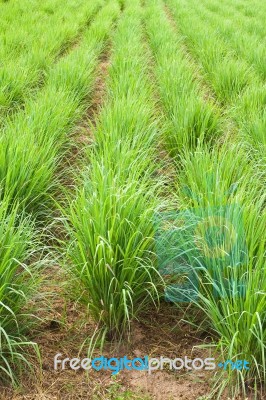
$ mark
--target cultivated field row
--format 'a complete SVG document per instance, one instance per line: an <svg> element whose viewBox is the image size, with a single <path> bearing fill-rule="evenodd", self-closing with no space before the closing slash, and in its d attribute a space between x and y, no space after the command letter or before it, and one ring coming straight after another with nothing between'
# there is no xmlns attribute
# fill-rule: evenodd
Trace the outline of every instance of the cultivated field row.
<svg viewBox="0 0 266 400"><path fill-rule="evenodd" d="M221 360L245 359L250 361L250 370L229 371L218 376L212 388L215 400L225 395L262 397L266 379L266 339L265 202L266 106L264 24L265 8L260 1L254 0L251 5L245 1L218 0L120 0L87 2L80 0L32 1L30 6L24 1L11 0L0 4L0 54L2 67L0 74L0 220L1 240L0 281L0 377L4 382L18 383L30 367L34 352L38 358L38 340L30 332L35 332L48 280L56 278L62 296L81 304L98 327L94 336L87 338L86 343L91 348L107 341L129 340L133 322L143 318L144 313L156 313L166 295L183 310L190 303L186 316L188 321L197 309L201 318L196 323L211 339L211 346ZM158 254L158 237L165 241L163 253ZM158 218L166 224L163 235L157 226ZM179 283L186 279L192 288L189 292ZM166 274L159 261L168 257ZM97 75L103 63L107 72L103 75ZM211 232L210 243L206 235Z"/></svg>
<svg viewBox="0 0 266 400"><path fill-rule="evenodd" d="M82 7L70 1L68 5L60 3L55 3L51 9L52 17L48 17L44 10L41 14L37 24L36 22L25 20L20 27L21 31L10 32L13 28L9 25L3 32L1 52L1 61L3 66L1 70L0 88L1 92L0 103L0 118L3 124L7 115L13 115L14 111L23 106L30 96L34 96L45 82L46 78L54 64L59 58L64 56L66 52L71 50L71 46L78 42L80 36L93 16L99 9L101 2L97 1L92 5L87 5L83 3ZM31 27L33 31L32 35L25 32L25 27ZM31 14L26 14L28 18L36 13ZM34 32L38 32L39 36L34 36ZM18 38L23 38L18 44ZM25 42L21 42L24 38Z"/></svg>

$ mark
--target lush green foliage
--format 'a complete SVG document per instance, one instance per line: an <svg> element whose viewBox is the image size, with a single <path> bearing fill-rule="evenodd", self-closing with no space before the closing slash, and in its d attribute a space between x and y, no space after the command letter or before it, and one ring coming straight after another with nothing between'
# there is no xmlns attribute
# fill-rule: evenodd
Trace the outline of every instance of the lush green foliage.
<svg viewBox="0 0 266 400"><path fill-rule="evenodd" d="M0 74L0 122L4 123L4 117L11 115L26 102L29 96L34 96L41 86L44 84L47 74L53 63L65 54L72 44L79 41L79 37L85 29L87 24L99 8L101 1L96 1L92 3L86 3L79 1L68 0L67 2L56 1L52 3L46 2L46 6L41 7L29 13L24 7L26 3L23 3L20 7L18 2L5 6L4 23L10 19L16 21L15 27L11 24L2 26L1 33L0 57L3 64Z"/></svg>
<svg viewBox="0 0 266 400"><path fill-rule="evenodd" d="M87 97L91 92L95 76L94 72L98 62L98 58L104 47L114 20L117 16L118 10L116 5L110 4L102 8L91 25L83 35L82 40L79 45L52 67L47 74L47 82L34 98L25 102L25 108L14 115L12 119L7 122L1 133L0 164L1 224L0 306L0 368L14 383L15 379L15 371L25 364L29 365L26 348L36 345L24 338L31 323L28 311L23 311L24 305L29 311L30 303L29 296L37 280L25 263L30 263L33 250L37 251L35 240L36 233L33 224L37 215L47 211L50 204L49 197L55 187L56 181L55 172L59 162L71 141L69 136L73 127L80 119L87 101ZM18 216L26 210L28 215L27 219ZM95 3L90 12L98 7L101 2ZM84 18L84 9L80 15Z"/></svg>
<svg viewBox="0 0 266 400"><path fill-rule="evenodd" d="M139 0L95 1L71 0L0 1L0 246L0 374L16 382L16 370L30 365L29 356L36 347L26 336L32 323L31 313L36 285L42 275L38 267L40 255L49 250L43 242L41 251L37 239L39 217L48 224L56 203L60 211L60 257L68 274L70 294L87 307L103 338L115 339L125 337L130 331L132 321L141 317L143 311L158 305L161 294L181 296L200 309L205 318L200 325L213 334L213 347L223 359L248 359L251 369L220 374L214 389L218 399L226 387L235 396L253 387L255 396L266 381L266 303L265 222L266 100L265 4L259 0L248 3L244 0ZM165 257L170 263L172 255L178 267L164 282L160 272L160 254L156 254L158 234L156 220L158 214L177 214L166 225L176 242L166 242ZM73 134L79 125L78 135L90 135L88 142L84 140L80 171L72 154ZM68 180L67 157L75 170L77 179L69 180L78 187L69 190L61 185ZM192 291L181 285L190 277ZM103 71L97 76L99 62Z"/></svg>
<svg viewBox="0 0 266 400"><path fill-rule="evenodd" d="M14 367L30 366L26 356L31 349L36 349L36 345L24 337L34 321L30 312L29 305L37 285L39 279L37 273L37 264L34 265L31 260L38 248L34 236L32 222L17 213L18 206L10 210L8 201L5 200L0 203L0 305L0 365L1 379L9 378L15 383ZM27 305L27 311L23 308Z"/></svg>
<svg viewBox="0 0 266 400"><path fill-rule="evenodd" d="M104 46L106 38L116 14L115 10L106 6L97 16L90 28L84 35L83 39L79 46L58 62L54 67L50 69L46 84L35 99L31 100L25 105L25 109L17 114L12 120L7 123L1 134L0 163L0 180L2 188L1 192L2 196L6 194L13 199L17 199L31 211L38 211L40 204L43 211L48 194L52 191L51 186L56 183L53 179L56 168L70 141L70 134L74 126L81 118L87 98L91 91L94 78L94 71L97 64L97 58Z"/></svg>
<svg viewBox="0 0 266 400"><path fill-rule="evenodd" d="M231 121L231 134L225 137L223 145L217 143L212 151L200 145L194 153L185 151L178 173L178 198L181 208L189 210L189 217L186 226L181 228L181 237L178 254L185 256L185 264L194 266L197 276L196 285L192 278L191 284L194 288L193 297L188 296L206 315L209 328L217 333L218 340L217 345L225 359L241 358L250 360L251 366L248 371L241 371L237 374L232 371L216 382L216 396L220 396L226 387L230 388L233 396L246 391L247 385L255 387L265 384L266 370L265 358L266 342L266 324L265 239L265 132L265 88L261 65L266 53L253 42L250 48L242 46L240 34L245 28L231 26L231 32L227 30L228 19L224 22L220 15L221 8L214 2L176 1L167 0L179 30L177 35L185 35L181 40L190 51L200 67L224 111L225 118ZM212 241L218 254L210 253L209 243L206 247L206 232L212 225L216 225L224 235L229 237L229 241L217 247L218 239L212 232ZM211 22L206 25L206 19Z"/></svg>
<svg viewBox="0 0 266 400"><path fill-rule="evenodd" d="M189 265L193 265L198 276L197 285L192 281L193 290L191 300L205 313L208 329L215 331L219 337L218 346L224 359L245 359L250 361L250 371L240 371L238 375L231 372L222 382L218 381L221 392L230 383L234 395L240 390L245 390L245 383L253 384L265 381L266 309L265 231L266 215L263 208L265 201L261 177L249 164L249 158L244 148L236 145L230 148L226 146L210 152L206 149L199 149L195 154L187 153L183 160L183 168L178 179L178 190L182 208L186 210L189 203L191 212L186 225L181 228L178 254L183 254L182 258ZM219 233L224 230L225 240L217 249L218 238L212 237L214 248L207 244L205 234L214 225L219 228ZM189 237L192 227L196 230Z"/></svg>
<svg viewBox="0 0 266 400"><path fill-rule="evenodd" d="M147 79L147 63L145 59L141 21L142 13L139 0L126 2L126 9L118 24L116 33L113 38L113 46L112 65L109 72L107 101L101 112L97 125L94 131L95 144L88 154L89 167L84 171L84 186L77 192L77 198L70 207L69 226L69 234L71 241L69 249L72 271L83 287L81 298L88 306L93 316L100 321L105 333L110 337L118 337L126 333L130 327L131 320L150 303L156 301L156 290L155 283L159 281L154 265L153 242L153 214L158 202L155 190L155 184L151 179L151 174L155 167L153 159L153 149L156 133L153 115L153 104L151 87Z"/></svg>
<svg viewBox="0 0 266 400"><path fill-rule="evenodd" d="M147 31L149 38L155 61L155 71L159 88L160 98L164 108L166 118L164 122L165 130L165 142L170 154L174 156L186 149L195 149L199 143L216 141L221 129L219 118L219 110L212 100L206 101L200 85L195 79L189 58L184 53L184 49L181 42L176 40L176 33L164 10L162 2L147 1ZM163 28L158 30L158 25Z"/></svg>

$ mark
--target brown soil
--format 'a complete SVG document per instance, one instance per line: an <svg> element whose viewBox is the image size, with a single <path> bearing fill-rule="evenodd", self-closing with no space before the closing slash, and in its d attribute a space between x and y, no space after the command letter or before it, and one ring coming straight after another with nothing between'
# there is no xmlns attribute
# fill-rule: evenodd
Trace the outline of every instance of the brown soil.
<svg viewBox="0 0 266 400"><path fill-rule="evenodd" d="M109 371L92 372L88 375L83 371L75 371L68 369L61 371L55 371L53 366L55 354L62 353L62 358L69 357L86 357L88 345L83 349L79 355L81 343L94 333L96 326L74 303L64 303L59 298L54 301L54 308L47 317L47 323L42 326L40 331L34 338L40 347L42 358L42 373L36 365L34 376L24 378L22 387L16 390L0 387L0 400L38 400L111 399L115 400L134 399L156 399L160 400L189 399L197 399L207 393L209 389L208 376L205 371L189 373L184 371L161 370L150 373L143 371L122 371L114 378ZM133 329L130 342L114 345L107 344L104 348L103 353L106 357L122 357L126 355L130 358L148 356L157 357L163 356L174 358L188 356L207 356L206 350L194 348L196 345L203 344L205 340L187 324L180 322L181 315L175 307L165 303L159 313L152 312L153 316L145 316L145 324L135 323ZM101 351L97 350L95 354L99 355ZM89 320L85 325L83 320Z"/></svg>
<svg viewBox="0 0 266 400"><path fill-rule="evenodd" d="M96 78L93 91L91 96L93 100L92 101L90 106L87 111L86 116L77 128L77 132L79 132L79 135L75 135L75 139L78 145L83 144L87 145L93 143L93 134L91 128L96 126L97 119L100 113L102 105L103 105L106 92L106 79L108 75L108 69L110 65L110 48L108 48L100 55L100 61L97 67L95 72Z"/></svg>
<svg viewBox="0 0 266 400"><path fill-rule="evenodd" d="M97 119L100 113L102 105L104 101L106 90L106 80L108 73L108 69L110 65L110 49L108 45L104 52L100 55L99 62L96 68L95 73L96 78L92 92L89 93L87 101L88 107L83 118L77 126L72 135L72 140L71 147L62 161L57 171L62 185L71 189L76 187L76 174L77 170L82 170L84 166L85 149L94 143L93 130L96 125ZM63 173L68 170L67 174ZM86 164L89 160L85 160Z"/></svg>

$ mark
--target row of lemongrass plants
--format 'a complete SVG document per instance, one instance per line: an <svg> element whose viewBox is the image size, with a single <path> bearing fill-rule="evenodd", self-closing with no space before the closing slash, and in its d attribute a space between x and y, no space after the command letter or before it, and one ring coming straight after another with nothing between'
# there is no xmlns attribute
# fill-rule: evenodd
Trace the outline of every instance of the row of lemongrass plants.
<svg viewBox="0 0 266 400"><path fill-rule="evenodd" d="M39 278L39 271L41 264L36 256L40 248L37 241L32 221L18 210L18 204L11 207L7 198L0 202L0 243L1 249L0 253L1 257L0 266L0 382L8 380L15 384L16 378L23 370L25 366L31 368L30 360L30 356L38 354L37 346L26 337L36 320L32 317L35 308L31 300L37 294L36 290L38 286Z"/></svg>
<svg viewBox="0 0 266 400"><path fill-rule="evenodd" d="M76 4L72 0L64 4L61 2L52 8L55 14L44 14L44 17L40 17L38 12L39 20L35 25L31 20L32 15L35 15L36 10L32 10L28 12L29 18L23 21L21 29L18 21L12 15L12 25L17 25L16 36L8 34L12 27L6 30L3 43L7 42L8 46L6 46L2 49L3 53L1 59L2 65L0 75L0 117L2 125L6 119L6 116L11 114L25 103L32 94L34 96L44 82L49 70L61 54L64 54L71 44L78 40L78 36L81 35L81 31L85 29L88 22L98 10L101 3L100 1L89 3ZM25 25L29 24L35 32L42 33L39 35L30 37L24 32ZM25 38L27 46L22 43Z"/></svg>
<svg viewBox="0 0 266 400"><path fill-rule="evenodd" d="M69 40L72 40L72 36L76 34L81 21L86 22L88 6L86 7L81 0L74 1L72 0L66 0L64 3L60 0L49 0L44 3L38 2L32 2L30 8L27 3L17 1L1 3L0 40L0 54L2 60L18 59L26 53L30 53L36 51L41 46L46 51L50 48L50 52L57 45L51 35L53 33L61 43L62 34L64 37L66 33L66 27L68 26ZM77 16L77 21L73 21L73 16ZM72 20L72 27L68 24Z"/></svg>
<svg viewBox="0 0 266 400"><path fill-rule="evenodd" d="M234 120L239 129L239 133L243 140L249 144L253 150L253 155L257 163L260 164L262 159L265 163L266 145L265 133L266 119L265 105L266 97L266 89L259 75L247 65L247 64L236 52L232 52L212 26L205 24L205 20L200 17L200 12L197 10L199 6L192 0L189 4L181 0L177 2L171 0L167 0L167 4L171 7L173 14L179 28L186 37L186 42L190 50L199 61L203 68L207 79L212 87L217 97L225 105L227 115ZM193 30L192 25L198 28Z"/></svg>
<svg viewBox="0 0 266 400"><path fill-rule="evenodd" d="M233 49L242 57L247 60L251 67L255 69L265 81L266 75L266 63L265 46L264 46L260 36L256 32L256 24L254 24L254 33L247 32L247 31L241 22L247 18L244 15L240 16L236 19L234 14L231 14L231 8L225 5L217 4L219 3L213 0L211 1L205 1L201 3L200 12L201 16L208 19L208 23L214 26L218 34L220 34L225 41L228 47ZM216 8L213 10L212 6ZM241 35L241 41L239 38Z"/></svg>
<svg viewBox="0 0 266 400"><path fill-rule="evenodd" d="M198 306L207 316L203 328L215 333L216 337L213 348L218 350L215 354L222 357L223 361L240 359L250 361L249 370L228 371L214 382L218 395L222 394L225 388L231 388L233 397L251 387L259 390L265 384L266 376L265 348L266 340L265 320L266 298L265 232L266 214L263 206L265 199L261 177L256 171L256 166L251 167L249 153L242 144L225 143L222 147L215 146L211 151L203 146L194 153L187 152L183 158L183 168L178 172L177 187L181 209L190 209L186 215L187 223L180 231L179 252L183 263L194 267L196 278L192 275L192 296L188 295L188 299Z"/></svg>
<svg viewBox="0 0 266 400"><path fill-rule="evenodd" d="M88 31L84 33L83 39L78 46L51 69L47 78L47 83L35 98L26 103L25 109L17 114L4 128L1 135L1 165L0 180L2 184L1 197L8 196L19 201L21 206L26 206L29 211L36 211L40 207L44 212L46 197L51 191L51 186L55 184L54 173L61 158L70 142L70 133L84 111L84 107L94 80L94 73L97 59L102 51L114 19L117 15L117 5L109 5L100 11Z"/></svg>
<svg viewBox="0 0 266 400"><path fill-rule="evenodd" d="M177 267L171 270L176 280L176 285L172 277L166 293L174 301L190 300L206 314L206 319L201 326L214 334L213 348L218 350L217 356L225 360L247 359L250 363L250 370L230 371L215 378L215 398L219 397L226 389L230 388L233 396L250 387L260 389L265 382L266 375L265 346L266 301L265 230L266 215L264 207L266 197L263 193L264 179L253 157L253 148L248 149L238 136L230 140L227 135L224 143L213 145L198 143L197 149L192 149L183 142L180 149L173 149L177 155L181 153L181 165L177 157L177 170L176 187L179 209L175 216L171 215L172 229L169 234L165 250L165 258L169 257L169 263L174 262ZM167 48L171 42L165 25L163 31L150 31L151 48L157 36L161 41L161 48ZM190 35L200 35L199 30L193 30L196 25L196 16L192 23L187 14L186 27ZM208 51L219 55L220 48L215 49L205 45L197 54L207 60ZM148 0L150 17L157 21L154 12L159 13L158 4ZM169 1L177 14L182 10L178 3ZM169 82L168 97L170 99L176 87ZM188 279L187 286L180 283L181 272ZM237 95L237 90L234 96L235 101L244 102ZM202 32L203 37L210 42L210 36ZM182 130L176 126L176 135L182 134ZM148 30L152 28L152 23L148 20ZM157 75L159 89L161 76ZM164 14L161 8L161 17L163 22ZM171 129L165 132L172 136ZM217 80L219 75L214 68ZM168 57L169 65L172 58ZM165 43L162 37L165 33ZM167 147L170 142L166 139ZM247 100L247 94L243 97Z"/></svg>
<svg viewBox="0 0 266 400"><path fill-rule="evenodd" d="M254 0L251 6L251 3L247 3L243 0L232 2L229 0L225 0L224 3L225 9L222 13L228 14L229 19L234 14L236 18L236 26L242 27L245 31L255 35L262 36L265 32L265 27L263 23L264 18L263 13L264 5L258 0ZM220 12L220 6L217 2L213 0L207 7L214 12Z"/></svg>
<svg viewBox="0 0 266 400"><path fill-rule="evenodd" d="M242 26L251 34L255 33L261 37L265 37L265 33L264 12L265 11L264 4L259 0L255 0L251 3L248 3L243 0L237 0L233 2L229 0L226 0L222 3L230 8L230 13L233 13L236 17L236 19L240 18ZM241 19L242 16L245 16L245 19ZM215 8L215 4L213 7Z"/></svg>
<svg viewBox="0 0 266 400"><path fill-rule="evenodd" d="M218 105L213 101L210 94L202 86L195 78L195 74L190 61L184 52L184 48L181 42L176 40L176 33L161 1L146 0L146 23L147 35L154 59L154 71L157 82L157 87L164 112L165 117L164 124L165 139L164 141L171 156L175 157L185 149L189 149L194 150L199 143L214 143L220 136L222 127L221 116ZM158 30L158 25L163 28Z"/></svg>
<svg viewBox="0 0 266 400"><path fill-rule="evenodd" d="M207 24L198 11L199 6L192 0L188 3L182 0L176 2L173 0L166 0L169 6L175 20L178 28L185 37L186 43L189 49L202 65L206 74L206 78L210 81L218 99L224 104L233 103L236 99L244 90L250 84L258 82L258 78L255 72L249 69L247 63L230 49L226 44L222 38L211 24ZM196 30L192 29L194 23L197 28Z"/></svg>
<svg viewBox="0 0 266 400"><path fill-rule="evenodd" d="M108 72L107 87L107 99L101 111L96 126L93 130L94 144L87 152L88 167L84 170L82 185L78 189L75 197L66 211L66 224L70 239L68 246L66 265L74 279L75 285L78 289L77 298L88 307L90 315L98 322L98 333L101 338L116 339L127 336L130 330L131 322L150 305L156 305L157 301L160 279L155 266L153 220L154 212L158 205L158 186L152 177L156 167L155 158L155 143L158 138L154 116L153 90L150 81L147 55L142 24L143 12L140 0L127 0L123 3L124 9L112 41L111 65Z"/></svg>
<svg viewBox="0 0 266 400"><path fill-rule="evenodd" d="M113 24L120 12L118 5L110 1L100 12L88 30L79 46L63 59L50 71L46 86L39 94L35 101L30 101L26 106L6 128L1 137L1 203L0 207L1 229L0 296L0 359L1 379L8 378L15 382L17 370L27 363L27 349L35 347L25 336L30 325L34 320L29 310L33 292L36 282L36 271L41 263L35 263L36 257L33 253L37 251L33 222L37 214L41 211L46 211L48 194L52 192L52 188L55 184L54 172L71 139L70 134L74 125L82 115L94 82L94 74L100 54L103 50Z"/></svg>

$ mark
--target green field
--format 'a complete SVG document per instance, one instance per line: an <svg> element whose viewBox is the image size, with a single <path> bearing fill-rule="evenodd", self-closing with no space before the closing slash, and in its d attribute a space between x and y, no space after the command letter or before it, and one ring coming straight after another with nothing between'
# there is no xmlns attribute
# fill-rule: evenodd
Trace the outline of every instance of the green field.
<svg viewBox="0 0 266 400"><path fill-rule="evenodd" d="M261 0L42 0L0 0L0 336L0 399L77 399L144 400L265 399L266 373L266 210L266 40L266 4ZM219 362L247 360L249 369L217 368L212 373L181 371L158 371L159 384L145 372L135 371L136 375L122 371L115 378L109 373L88 374L69 370L58 372L53 370L53 358L57 352L72 357L106 354L122 357L129 353L141 357L192 355L195 349L204 357L214 357Z"/></svg>

